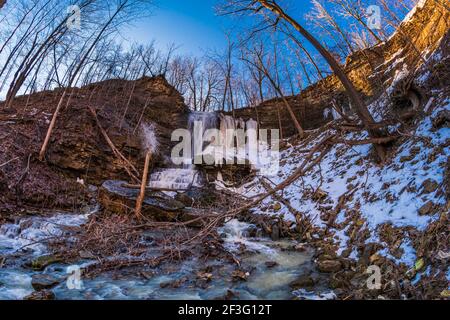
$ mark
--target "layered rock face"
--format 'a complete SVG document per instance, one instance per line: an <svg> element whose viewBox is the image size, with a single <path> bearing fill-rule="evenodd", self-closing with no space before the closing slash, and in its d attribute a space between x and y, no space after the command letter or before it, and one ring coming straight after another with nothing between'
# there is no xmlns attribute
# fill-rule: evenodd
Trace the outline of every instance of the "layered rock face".
<svg viewBox="0 0 450 320"><path fill-rule="evenodd" d="M441 40L448 32L450 25L450 12L433 0L422 0L403 22L395 34L388 40L376 46L355 53L347 58L344 69L353 83L365 98L368 103L383 93L386 87L393 83L396 73L402 72L401 67L408 64L410 70L404 70L413 73L426 59L426 53L432 52L438 47ZM349 102L342 85L336 76L331 75L302 91L299 95L286 97L289 102L302 126L306 129L316 128L332 120L332 112L325 112L326 109L331 110L333 100L345 110L350 110ZM264 102L258 106L235 110L235 117L259 119L261 128L278 128L278 111L280 114L284 137L296 134L296 130L288 112L281 99L273 99Z"/></svg>
<svg viewBox="0 0 450 320"><path fill-rule="evenodd" d="M37 155L44 139L52 114L61 95L61 89L16 98L13 106L15 110L5 111L0 104L0 136L2 140L0 147L0 165L12 160L0 168L0 211L11 211L12 204L21 205L37 205L49 208L79 206L86 198L86 184L100 185L106 179L129 179L121 161L113 153L88 107L92 107L96 113L100 124L119 151L140 171L143 164L143 159L140 129L141 123L153 124L159 144L158 152L153 158L156 165L161 165L172 146L170 139L172 131L177 128L186 128L189 109L184 103L183 97L162 77L149 78L145 77L136 81L110 80L71 90L70 99L59 115L50 143L45 162L37 161Z"/></svg>
<svg viewBox="0 0 450 320"><path fill-rule="evenodd" d="M83 174L90 183L100 184L103 180L123 177L123 169L118 158L114 156L100 133L92 115L86 107L89 102L88 98L91 94L95 97L91 102L96 108L97 114L102 126L107 132L115 146L137 167L143 164L140 126L144 124L153 124L158 141L158 155L154 156L154 162L164 162L163 156L170 154L171 145L170 138L173 130L187 127L187 117L189 110L180 94L162 77L155 78L143 78L135 82L112 80L103 83L93 84L83 89L83 93L71 103L70 111L63 113L48 153L48 161L61 168L72 170Z"/></svg>

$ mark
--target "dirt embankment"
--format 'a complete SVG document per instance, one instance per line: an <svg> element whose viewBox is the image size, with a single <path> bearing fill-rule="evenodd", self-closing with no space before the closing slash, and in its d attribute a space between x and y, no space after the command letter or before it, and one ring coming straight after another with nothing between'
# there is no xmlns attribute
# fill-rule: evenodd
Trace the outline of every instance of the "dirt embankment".
<svg viewBox="0 0 450 320"><path fill-rule="evenodd" d="M86 196L88 184L99 185L104 179L118 179L129 178L121 161L113 153L88 107L96 111L100 125L120 152L138 169L143 165L140 138L140 123L151 123L155 126L160 145L159 154L153 161L163 163L163 156L171 148L170 135L173 129L186 126L188 109L181 95L161 77L150 78L146 77L136 81L110 80L80 88L72 89L70 98L59 117L51 139L45 162L37 161L37 155L44 139L51 118L62 91L58 90L33 94L16 98L12 110L5 110L0 103L0 212L11 212L27 206L37 206L43 208L66 208L77 207L89 200Z"/></svg>

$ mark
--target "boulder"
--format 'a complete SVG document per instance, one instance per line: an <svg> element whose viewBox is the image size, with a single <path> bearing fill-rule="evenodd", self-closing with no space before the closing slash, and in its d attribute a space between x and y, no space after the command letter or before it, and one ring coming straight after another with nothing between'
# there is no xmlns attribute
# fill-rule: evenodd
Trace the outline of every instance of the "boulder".
<svg viewBox="0 0 450 320"><path fill-rule="evenodd" d="M192 207L195 201L194 198L191 197L185 192L181 193L177 193L176 197L175 195L175 200L176 200L182 203L186 206L188 207Z"/></svg>
<svg viewBox="0 0 450 320"><path fill-rule="evenodd" d="M290 283L290 287L295 290L297 290L303 288L310 288L314 286L315 285L315 281L314 280L311 276L307 275L301 275L299 278Z"/></svg>
<svg viewBox="0 0 450 320"><path fill-rule="evenodd" d="M34 289L38 291L52 288L59 284L61 281L61 279L53 276L49 274L36 274L32 276L32 279L31 284Z"/></svg>
<svg viewBox="0 0 450 320"><path fill-rule="evenodd" d="M272 225L271 232L271 239L274 241L278 241L280 238L280 234L281 232L279 226L277 224L273 224L275 225Z"/></svg>
<svg viewBox="0 0 450 320"><path fill-rule="evenodd" d="M132 214L134 210L137 198L139 193L139 189L131 188L126 187L127 183L119 180L109 180L104 182L99 191L99 202L107 211L119 214ZM181 211L185 208L184 204L161 192L146 191L146 196L143 202L142 215L150 216L158 220L165 221L169 221L177 219Z"/></svg>
<svg viewBox="0 0 450 320"><path fill-rule="evenodd" d="M419 210L419 215L423 216L424 215L428 215L432 213L433 213L434 205L435 204L431 201L427 201Z"/></svg>

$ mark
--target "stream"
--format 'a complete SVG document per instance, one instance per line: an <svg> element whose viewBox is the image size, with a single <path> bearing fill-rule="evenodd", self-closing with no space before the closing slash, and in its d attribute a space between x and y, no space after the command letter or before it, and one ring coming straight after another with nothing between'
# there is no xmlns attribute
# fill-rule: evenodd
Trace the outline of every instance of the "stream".
<svg viewBox="0 0 450 320"><path fill-rule="evenodd" d="M0 226L0 299L23 299L34 292L32 280L41 277L50 277L52 282L51 289L56 299L75 299L79 300L98 299L292 299L329 299L335 296L328 288L326 279L315 271L313 260L313 250L293 240L282 239L275 241L263 236L256 226L234 219L226 222L218 231L228 255L208 256L200 259L199 255L193 253L186 260L166 262L157 267L145 267L138 270L123 269L102 273L94 278L83 278L82 269L95 261L92 255L71 266L61 262L49 264L40 271L29 267L30 262L49 254L51 250L45 244L45 240L63 236L70 242L71 238L70 228L76 228L86 223L91 215L98 214L98 207L92 207L81 213L54 213L48 216L40 215L22 218L17 221ZM184 190L201 186L201 180L197 170L190 164L181 168L177 167L153 170L149 180L150 186L167 190ZM192 113L189 120L189 127L196 135L203 135L206 129L217 127L219 122L222 134L229 128L242 127L255 127L253 122L236 121L227 115L219 119L218 114L206 113ZM157 235L157 230L142 235L146 248L146 256L157 256L162 249L152 245L152 237ZM307 277L308 289L291 287L292 283L302 277ZM74 270L82 272L74 287ZM198 132L193 129L195 122L201 122L202 126ZM173 192L167 192L171 197Z"/></svg>
<svg viewBox="0 0 450 320"><path fill-rule="evenodd" d="M214 274L203 287L194 286L192 281L180 281L179 286L171 283L194 276L200 267L205 265L205 261L194 257L163 267L154 268L144 275L122 271L113 273L106 272L92 279L81 279L82 283L80 288L70 289L67 281L69 265L61 263L51 264L42 271L36 271L24 266L25 262L48 253L47 247L38 241L51 237L64 235L64 229L81 225L86 222L90 214L96 214L95 208L91 212L80 214L57 213L49 217L25 217L15 223L5 224L0 227L0 300L22 299L33 292L32 276L39 273L49 274L61 281L53 290L56 298L65 300L116 299L214 299L226 297L240 299L290 299L295 298L316 299L333 297L325 287L317 288L313 291L294 291L288 285L301 275L311 271L312 251L308 249L304 251L294 250L295 242L285 240L275 241L255 235L249 236L249 230L255 230L255 226L236 220L228 221L219 231L224 241L224 247L239 259L241 269L250 270L248 274L243 275L247 281L235 281L229 276L236 266L232 263L208 258L207 264ZM82 267L93 261L83 260L77 264Z"/></svg>

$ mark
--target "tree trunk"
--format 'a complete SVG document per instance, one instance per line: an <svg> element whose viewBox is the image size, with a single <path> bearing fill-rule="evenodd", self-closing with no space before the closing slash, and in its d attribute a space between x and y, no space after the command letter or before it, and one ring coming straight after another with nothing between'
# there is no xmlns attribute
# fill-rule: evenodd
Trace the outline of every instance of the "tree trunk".
<svg viewBox="0 0 450 320"><path fill-rule="evenodd" d="M351 100L357 114L363 123L364 126L372 138L379 138L383 136L382 132L379 130L372 129L372 125L375 123L374 119L365 105L358 92L349 79L339 64L329 52L321 45L319 41L291 17L284 12L276 3L270 3L266 0L257 0L262 6L271 11L289 23L313 45L325 59L341 82L346 90ZM386 156L385 149L381 144L374 144L378 155L381 161L383 162Z"/></svg>
<svg viewBox="0 0 450 320"><path fill-rule="evenodd" d="M143 174L141 182L140 193L137 199L135 211L135 213L138 218L142 216L141 212L142 208L142 205L145 198L145 192L146 192L149 169L151 157L151 152L147 152L146 154Z"/></svg>

